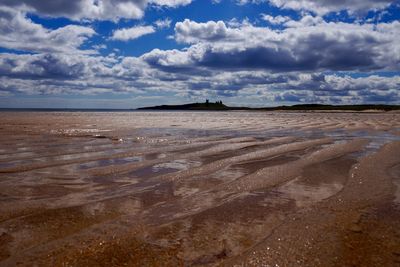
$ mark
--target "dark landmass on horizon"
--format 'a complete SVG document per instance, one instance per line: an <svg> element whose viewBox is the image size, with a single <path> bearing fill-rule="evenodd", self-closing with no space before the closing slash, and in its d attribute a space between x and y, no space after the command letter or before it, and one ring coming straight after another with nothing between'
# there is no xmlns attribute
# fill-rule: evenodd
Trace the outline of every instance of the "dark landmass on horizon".
<svg viewBox="0 0 400 267"><path fill-rule="evenodd" d="M358 105L334 105L312 104L302 104L290 106L266 107L255 108L247 107L232 107L224 105L222 102L210 103L193 103L178 105L161 105L157 106L147 107L138 108L137 110L189 110L212 111L222 111L243 110L266 111L332 111L336 110L343 111L355 111L376 110L387 111L400 110L400 105Z"/></svg>
<svg viewBox="0 0 400 267"><path fill-rule="evenodd" d="M400 110L400 105L382 105L374 104L352 105L334 105L312 104L301 104L290 106L264 107L254 108L242 106L240 107L235 106L233 107L227 106L220 102L214 103L193 103L178 105L164 105L145 107L134 109L109 109L105 108L101 109L87 108L0 108L0 112L126 112L146 110L161 111L239 111L241 110L246 111L317 111L369 111L367 110L376 111L391 111Z"/></svg>

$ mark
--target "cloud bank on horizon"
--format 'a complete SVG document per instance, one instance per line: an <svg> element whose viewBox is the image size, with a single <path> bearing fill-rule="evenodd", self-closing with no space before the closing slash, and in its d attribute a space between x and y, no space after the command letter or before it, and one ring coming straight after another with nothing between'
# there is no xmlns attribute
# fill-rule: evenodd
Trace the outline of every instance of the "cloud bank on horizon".
<svg viewBox="0 0 400 267"><path fill-rule="evenodd" d="M132 108L149 105L202 101L206 98L221 100L232 105L265 106L306 103L345 104L375 103L380 104L400 104L400 1L376 0L175 0L0 0L0 107Z"/></svg>

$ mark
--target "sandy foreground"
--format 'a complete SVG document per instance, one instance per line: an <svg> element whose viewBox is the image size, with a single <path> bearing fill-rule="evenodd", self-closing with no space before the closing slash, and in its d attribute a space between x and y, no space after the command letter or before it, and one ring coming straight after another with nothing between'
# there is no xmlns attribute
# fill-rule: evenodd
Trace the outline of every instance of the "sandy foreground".
<svg viewBox="0 0 400 267"><path fill-rule="evenodd" d="M400 113L325 113L203 112L61 113L3 112L0 116L0 266L281 266L400 266Z"/></svg>

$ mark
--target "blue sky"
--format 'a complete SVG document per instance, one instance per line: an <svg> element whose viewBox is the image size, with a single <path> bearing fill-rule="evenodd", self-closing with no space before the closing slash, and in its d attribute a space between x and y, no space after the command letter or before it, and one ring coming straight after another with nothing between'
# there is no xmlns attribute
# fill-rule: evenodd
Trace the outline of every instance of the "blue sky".
<svg viewBox="0 0 400 267"><path fill-rule="evenodd" d="M0 108L136 108L142 106L212 100L222 100L230 105L271 106L307 103L342 104L400 104L400 1L378 0L320 0L136 0L19 0L0 0Z"/></svg>

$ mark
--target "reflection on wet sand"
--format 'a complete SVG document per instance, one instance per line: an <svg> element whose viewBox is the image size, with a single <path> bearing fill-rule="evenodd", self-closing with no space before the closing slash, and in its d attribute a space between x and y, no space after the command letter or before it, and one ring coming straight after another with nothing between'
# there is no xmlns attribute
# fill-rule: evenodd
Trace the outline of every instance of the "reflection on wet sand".
<svg viewBox="0 0 400 267"><path fill-rule="evenodd" d="M343 113L266 113L246 112L194 113L158 112L106 113L3 113L0 119L2 126L0 133L0 266L197 266L395 266L400 263L400 167L400 115L396 113L353 114Z"/></svg>

